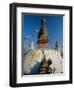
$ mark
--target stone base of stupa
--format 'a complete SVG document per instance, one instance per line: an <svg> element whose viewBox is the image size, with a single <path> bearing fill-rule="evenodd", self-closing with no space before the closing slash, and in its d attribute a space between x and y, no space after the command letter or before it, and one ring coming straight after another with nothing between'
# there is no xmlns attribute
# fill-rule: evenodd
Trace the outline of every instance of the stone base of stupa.
<svg viewBox="0 0 74 90"><path fill-rule="evenodd" d="M40 68L41 68L41 64L43 60L44 56L45 58L45 60L48 61L50 59L52 62L52 64L48 66L48 67L52 69L52 72L51 73L49 71L49 75L50 74L52 73L53 74L58 74L56 73L60 74L63 73L63 59L61 55L55 50L53 49L31 49L29 50L24 53L23 60L23 72L24 76L26 74L41 74ZM44 74L46 71L45 67L44 66L42 69L44 69Z"/></svg>

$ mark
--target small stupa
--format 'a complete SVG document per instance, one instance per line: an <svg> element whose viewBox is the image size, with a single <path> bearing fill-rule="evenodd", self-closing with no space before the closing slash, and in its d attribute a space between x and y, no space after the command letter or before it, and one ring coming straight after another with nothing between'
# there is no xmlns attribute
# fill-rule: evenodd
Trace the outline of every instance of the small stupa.
<svg viewBox="0 0 74 90"><path fill-rule="evenodd" d="M57 43L56 41L55 45L55 49L61 56L61 47L58 41Z"/></svg>
<svg viewBox="0 0 74 90"><path fill-rule="evenodd" d="M34 49L34 44L32 40L30 42L29 49Z"/></svg>
<svg viewBox="0 0 74 90"><path fill-rule="evenodd" d="M41 28L38 34L38 41L37 39L38 48L48 48L48 34L46 30L46 21L44 17L43 17L41 21Z"/></svg>

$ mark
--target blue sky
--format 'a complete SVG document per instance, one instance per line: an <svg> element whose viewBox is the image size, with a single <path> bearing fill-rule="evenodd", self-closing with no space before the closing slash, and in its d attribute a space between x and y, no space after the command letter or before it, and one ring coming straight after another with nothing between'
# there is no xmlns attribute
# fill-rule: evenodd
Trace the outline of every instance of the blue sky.
<svg viewBox="0 0 74 90"><path fill-rule="evenodd" d="M54 48L55 44L56 40L57 41L61 44L62 47L63 45L63 16L59 15L44 15L44 16L46 20L46 28L48 33L49 41L49 48ZM30 39L32 40L33 40L35 48L37 48L37 41L38 33L34 33L34 31L37 31L35 30L39 31L41 27L41 22L42 16L40 15L27 15L23 14L22 21L23 26L22 24L23 27L22 30L23 28L23 37L25 37L29 38L29 39L24 38L26 39L23 39L25 49L26 48L28 48L30 41Z"/></svg>

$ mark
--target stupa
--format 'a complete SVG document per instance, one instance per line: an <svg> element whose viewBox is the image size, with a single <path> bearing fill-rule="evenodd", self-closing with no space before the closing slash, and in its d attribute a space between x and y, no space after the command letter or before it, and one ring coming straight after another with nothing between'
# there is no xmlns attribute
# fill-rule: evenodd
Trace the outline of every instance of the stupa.
<svg viewBox="0 0 74 90"><path fill-rule="evenodd" d="M53 49L48 47L48 40L49 42L48 38L48 34L46 30L46 21L44 17L41 19L41 28L38 34L38 38L37 42L38 48L36 48L38 49L34 48L34 44L33 41L31 41L29 50L26 52L24 52L23 63L23 68L22 72L23 70L22 74L24 75L28 75L41 74L62 74L63 72L63 58L60 54L60 47L58 43L55 44L55 48Z"/></svg>
<svg viewBox="0 0 74 90"><path fill-rule="evenodd" d="M46 21L44 17L43 17L41 21L41 28L38 34L38 41L37 39L38 48L48 48L48 34L46 30Z"/></svg>

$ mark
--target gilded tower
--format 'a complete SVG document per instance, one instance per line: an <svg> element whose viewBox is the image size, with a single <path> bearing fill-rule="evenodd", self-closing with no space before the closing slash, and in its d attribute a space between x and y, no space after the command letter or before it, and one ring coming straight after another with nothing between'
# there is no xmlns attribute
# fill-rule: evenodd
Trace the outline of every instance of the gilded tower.
<svg viewBox="0 0 74 90"><path fill-rule="evenodd" d="M46 30L46 21L44 17L41 19L41 28L38 34L38 41L37 39L38 48L48 48L48 34Z"/></svg>

